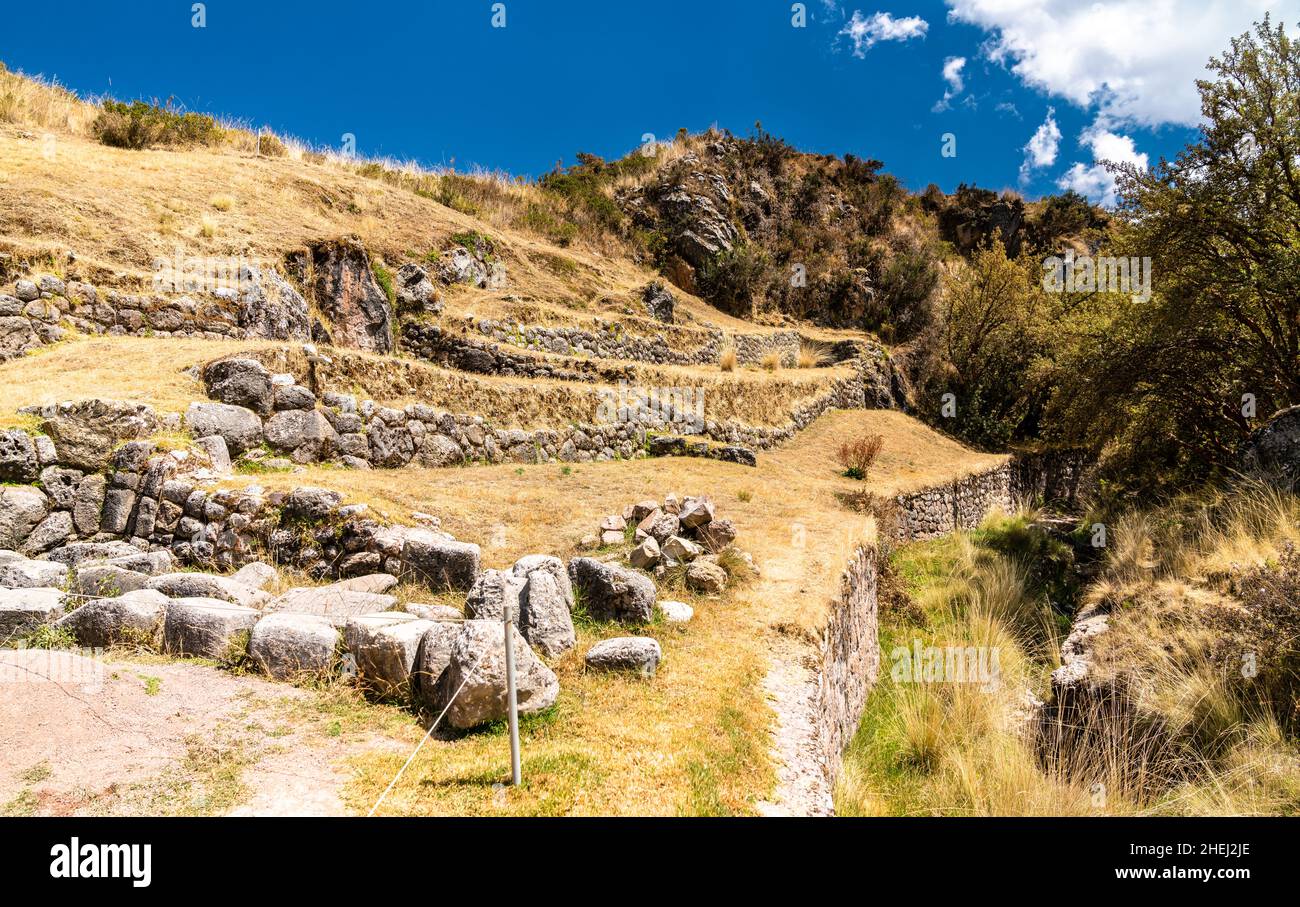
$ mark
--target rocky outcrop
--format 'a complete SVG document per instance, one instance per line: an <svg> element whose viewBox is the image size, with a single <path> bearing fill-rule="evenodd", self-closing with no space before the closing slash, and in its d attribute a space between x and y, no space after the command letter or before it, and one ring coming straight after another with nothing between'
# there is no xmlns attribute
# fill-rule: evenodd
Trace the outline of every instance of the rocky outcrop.
<svg viewBox="0 0 1300 907"><path fill-rule="evenodd" d="M381 353L391 352L394 348L392 305L372 273L369 255L359 241L351 237L314 244L307 252L294 254L289 260L290 267L308 287L316 306L329 321L330 338L335 345Z"/></svg>
<svg viewBox="0 0 1300 907"><path fill-rule="evenodd" d="M1270 478L1289 488L1296 489L1300 484L1300 404L1281 410L1273 415L1264 425L1253 432L1245 444L1242 456L1242 465L1246 471Z"/></svg>

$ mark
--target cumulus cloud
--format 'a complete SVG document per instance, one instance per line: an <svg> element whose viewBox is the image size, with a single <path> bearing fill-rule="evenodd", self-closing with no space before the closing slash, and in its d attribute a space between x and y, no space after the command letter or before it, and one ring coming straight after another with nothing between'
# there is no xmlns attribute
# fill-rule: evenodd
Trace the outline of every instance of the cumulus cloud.
<svg viewBox="0 0 1300 907"><path fill-rule="evenodd" d="M1054 116L1055 110L1049 107L1045 120L1036 130L1024 147L1025 157L1020 170L1020 181L1026 183L1034 170L1052 166L1056 160L1062 135Z"/></svg>
<svg viewBox="0 0 1300 907"><path fill-rule="evenodd" d="M865 56L867 50L881 41L905 41L925 36L929 27L928 22L918 16L898 18L887 12L877 12L866 18L860 11L855 10L850 19L839 32L837 37L847 36L852 42L854 55L861 58Z"/></svg>
<svg viewBox="0 0 1300 907"><path fill-rule="evenodd" d="M942 76L948 86L941 100L935 103L933 110L937 112L949 109L951 100L961 94L964 90L964 80L962 72L967 61L965 57L954 57L946 57L942 70Z"/></svg>
<svg viewBox="0 0 1300 907"><path fill-rule="evenodd" d="M1072 0L948 0L950 20L978 26L991 34L986 50L991 59L1004 64L1027 85L1086 108L1094 106L1110 119L1151 127L1167 124L1195 126L1200 118L1199 98L1194 81L1205 76L1205 61L1225 50L1231 37L1245 32L1269 10L1277 22L1300 20L1300 0L1102 0L1085 4Z"/></svg>
<svg viewBox="0 0 1300 907"><path fill-rule="evenodd" d="M1114 175L1103 165L1103 161L1133 165L1145 170L1149 165L1148 155L1138 151L1133 138L1113 132L1102 119L1083 132L1080 142L1091 149L1094 161L1090 166L1076 161L1057 181L1058 188L1076 191L1095 203L1112 208L1116 201L1116 183Z"/></svg>

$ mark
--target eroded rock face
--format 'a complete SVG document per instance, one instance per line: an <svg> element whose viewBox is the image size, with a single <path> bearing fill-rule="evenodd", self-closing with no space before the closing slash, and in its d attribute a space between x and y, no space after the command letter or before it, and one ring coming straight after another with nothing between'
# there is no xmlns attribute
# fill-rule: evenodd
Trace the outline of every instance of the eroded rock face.
<svg viewBox="0 0 1300 907"><path fill-rule="evenodd" d="M339 443L337 433L326 417L317 409L294 409L278 412L265 422L264 429L267 444L276 450L288 453L295 463L307 463L330 458Z"/></svg>
<svg viewBox="0 0 1300 907"><path fill-rule="evenodd" d="M424 268L415 264L405 264L396 273L396 291L398 311L403 314L439 314L443 307L442 302L432 281Z"/></svg>
<svg viewBox="0 0 1300 907"><path fill-rule="evenodd" d="M209 598L182 598L173 600L168 607L164 627L164 649L168 654L210 658L222 662L238 659L246 654L247 636L262 615L256 610Z"/></svg>
<svg viewBox="0 0 1300 907"><path fill-rule="evenodd" d="M386 295L374 278L368 253L354 237L316 244L309 252L314 280L311 289L317 306L330 322L330 339L336 345L382 353L391 352L394 348L392 308Z"/></svg>
<svg viewBox="0 0 1300 907"><path fill-rule="evenodd" d="M118 401L94 399L85 401L59 404L44 420L42 429L55 443L61 464L89 472L100 472L109 466L114 451L122 442L146 437L156 431L158 426L156 415L149 406Z"/></svg>
<svg viewBox="0 0 1300 907"><path fill-rule="evenodd" d="M272 410L272 374L260 361L247 358L230 358L211 363L202 370L206 393L219 402L249 409L264 416L269 415Z"/></svg>
<svg viewBox="0 0 1300 907"><path fill-rule="evenodd" d="M465 621L452 647L443 683L449 694L456 694L447 710L447 721L454 727L466 729L505 718L507 714L504 625L500 621ZM520 633L512 635L518 711L522 714L537 712L554 704L561 689L557 677L534 653Z"/></svg>
<svg viewBox="0 0 1300 907"><path fill-rule="evenodd" d="M1251 434L1243 454L1243 466L1249 471L1274 477L1290 488L1300 487L1300 404L1278 412L1262 427Z"/></svg>
<svg viewBox="0 0 1300 907"><path fill-rule="evenodd" d="M245 277L245 289L239 298L238 321L249 337L285 340L310 340L310 317L307 304L300 293L276 271L247 268L241 276Z"/></svg>
<svg viewBox="0 0 1300 907"><path fill-rule="evenodd" d="M49 515L49 498L35 487L17 486L13 487L0 487L0 549L19 550L37 527Z"/></svg>
<svg viewBox="0 0 1300 907"><path fill-rule="evenodd" d="M403 612L388 613L364 615L349 621L344 629L345 645L355 661L358 673L369 687L381 696L404 696L409 690L422 638L434 623Z"/></svg>
<svg viewBox="0 0 1300 907"><path fill-rule="evenodd" d="M35 446L27 433L19 430L0 431L0 482L29 483L36 479L40 468Z"/></svg>

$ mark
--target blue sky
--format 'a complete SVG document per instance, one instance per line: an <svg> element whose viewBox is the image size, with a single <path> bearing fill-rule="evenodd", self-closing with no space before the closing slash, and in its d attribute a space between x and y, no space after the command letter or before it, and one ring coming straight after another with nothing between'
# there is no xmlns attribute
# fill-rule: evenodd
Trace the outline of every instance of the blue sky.
<svg viewBox="0 0 1300 907"><path fill-rule="evenodd" d="M913 190L934 182L947 191L964 181L1040 195L1069 185L1104 201L1109 187L1097 157L1155 160L1174 153L1193 136L1197 110L1191 86L1208 57L1268 8L1291 24L1300 19L1300 0L1113 0L1097 3L1055 0L1017 6L996 0L836 2L805 0L806 26L794 28L792 3L785 0L505 0L505 28L493 28L492 0L393 2L208 0L204 28L194 28L190 2L45 3L11 5L0 38L0 58L11 68L53 77L82 94L175 99L189 109L233 116L323 145L338 146L344 133L356 135L357 153L538 175L581 149L613 158L637 146L646 132L667 139L681 126L695 132L714 124L747 135L756 121L803 150L878 158ZM941 156L943 134L956 136L956 157Z"/></svg>

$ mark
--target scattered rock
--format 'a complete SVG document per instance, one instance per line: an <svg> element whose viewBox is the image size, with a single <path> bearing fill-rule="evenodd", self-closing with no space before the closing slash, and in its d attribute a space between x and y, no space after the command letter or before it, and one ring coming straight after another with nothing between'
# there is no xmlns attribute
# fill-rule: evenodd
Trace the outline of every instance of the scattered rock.
<svg viewBox="0 0 1300 907"><path fill-rule="evenodd" d="M115 597L100 598L86 603L58 621L56 625L72 632L79 645L90 647L106 647L123 644L156 647L159 643L170 601L165 595L153 590L136 589Z"/></svg>
<svg viewBox="0 0 1300 907"><path fill-rule="evenodd" d="M222 403L249 409L263 416L269 415L272 411L272 391L271 372L260 362L253 359L236 357L209 363L203 370L203 379L208 396Z"/></svg>
<svg viewBox="0 0 1300 907"><path fill-rule="evenodd" d="M652 618L656 591L654 583L646 576L616 564L608 564L586 557L572 559L569 565L569 576L575 588L581 590L588 612L597 620L608 619L647 622Z"/></svg>
<svg viewBox="0 0 1300 907"><path fill-rule="evenodd" d="M656 605L668 623L687 623L693 618L694 612L693 608L686 603L661 599Z"/></svg>
<svg viewBox="0 0 1300 907"><path fill-rule="evenodd" d="M480 549L476 544L444 539L429 533L411 534L406 540L401 554L402 570L435 591L449 589L465 591L472 587L479 573Z"/></svg>
<svg viewBox="0 0 1300 907"><path fill-rule="evenodd" d="M633 567L646 570L651 569L660 563L661 557L661 550L656 540L652 537L646 537L629 555L629 561Z"/></svg>
<svg viewBox="0 0 1300 907"><path fill-rule="evenodd" d="M453 690L448 690L446 682L448 671L451 664L453 645L462 632L462 624L458 621L443 621L434 623L426 629L420 643L416 666L412 680L417 698L429 712L436 714L441 712Z"/></svg>
<svg viewBox="0 0 1300 907"><path fill-rule="evenodd" d="M329 672L335 662L339 638L338 630L330 620L318 615L285 612L266 615L253 627L249 642L249 655L262 671L279 680L291 680L305 676L320 675Z"/></svg>
<svg viewBox="0 0 1300 907"><path fill-rule="evenodd" d="M467 729L505 718L507 713L504 647L504 626L501 622L472 620L464 622L460 633L452 644L449 662L443 683L448 691L460 690L448 707L447 720L453 727ZM549 708L557 700L560 689L557 677L533 652L521 634L513 634L513 647L518 711L523 715Z"/></svg>
<svg viewBox="0 0 1300 907"><path fill-rule="evenodd" d="M437 625L401 611L359 616L348 621L344 629L345 646L355 660L359 675L373 691L382 696L402 696L407 694L424 632Z"/></svg>
<svg viewBox="0 0 1300 907"><path fill-rule="evenodd" d="M715 563L704 559L698 559L687 568L686 575L686 583L691 589L706 594L714 594L719 593L725 589L727 584L727 575L724 569Z"/></svg>
<svg viewBox="0 0 1300 907"><path fill-rule="evenodd" d="M67 566L57 562L45 560L30 560L20 559L0 564L0 587L12 589L27 589L45 587L64 587L68 572Z"/></svg>
<svg viewBox="0 0 1300 907"><path fill-rule="evenodd" d="M596 644L587 652L584 661L589 668L600 670L632 671L647 676L654 675L662 658L661 647L655 639L647 637L619 637L606 640Z"/></svg>
<svg viewBox="0 0 1300 907"><path fill-rule="evenodd" d="M34 630L42 624L52 621L62 614L64 593L59 588L40 588L0 589L0 645Z"/></svg>
<svg viewBox="0 0 1300 907"><path fill-rule="evenodd" d="M248 635L261 616L257 610L207 598L174 598L168 607L164 625L163 648L168 654L210 658L222 662L237 661L246 654Z"/></svg>

